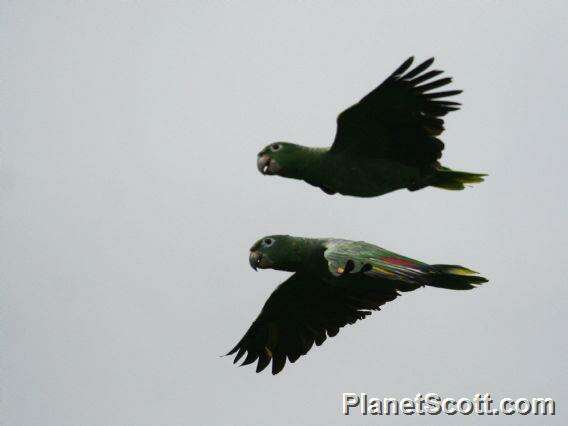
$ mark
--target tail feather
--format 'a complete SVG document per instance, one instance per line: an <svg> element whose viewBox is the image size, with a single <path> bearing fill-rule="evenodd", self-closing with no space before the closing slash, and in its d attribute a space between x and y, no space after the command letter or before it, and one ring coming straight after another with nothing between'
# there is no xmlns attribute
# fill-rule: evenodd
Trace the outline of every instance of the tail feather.
<svg viewBox="0 0 568 426"><path fill-rule="evenodd" d="M482 284L488 281L486 278L478 275L478 273L467 268L457 265L432 265L429 272L430 276L428 286L458 290L465 290L475 288L476 285Z"/></svg>
<svg viewBox="0 0 568 426"><path fill-rule="evenodd" d="M433 182L429 185L439 188L449 190L463 190L467 184L473 184L483 182L484 178L488 174L478 173L472 173L459 171L455 171L445 167L441 167L434 176Z"/></svg>

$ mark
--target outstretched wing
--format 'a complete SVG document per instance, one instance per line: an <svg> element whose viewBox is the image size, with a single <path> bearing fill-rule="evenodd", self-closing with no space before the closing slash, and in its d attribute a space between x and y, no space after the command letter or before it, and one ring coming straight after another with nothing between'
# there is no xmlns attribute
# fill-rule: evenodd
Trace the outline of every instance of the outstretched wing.
<svg viewBox="0 0 568 426"><path fill-rule="evenodd" d="M297 272L277 288L268 299L258 317L252 324L244 336L227 355L236 353L235 363L246 353L242 366L258 361L256 371L260 372L272 362L272 374L277 374L285 365L287 359L292 363L311 349L314 343L319 346L329 337L335 336L341 327L355 322L371 314L371 310L378 310L381 305L396 298L398 294L394 286L361 286L353 285L345 286L329 284L315 276Z"/></svg>
<svg viewBox="0 0 568 426"><path fill-rule="evenodd" d="M425 72L433 62L434 58L429 59L407 72L413 61L412 56L390 75L386 80L357 103L344 111L338 116L336 136L330 152L359 156L390 159L409 165L422 167L432 165L440 158L444 145L436 136L440 135L444 129L443 117L449 112L459 109L459 103L446 100L445 98L459 94L461 90L430 92L451 82L449 77L433 79L444 71L433 70Z"/></svg>

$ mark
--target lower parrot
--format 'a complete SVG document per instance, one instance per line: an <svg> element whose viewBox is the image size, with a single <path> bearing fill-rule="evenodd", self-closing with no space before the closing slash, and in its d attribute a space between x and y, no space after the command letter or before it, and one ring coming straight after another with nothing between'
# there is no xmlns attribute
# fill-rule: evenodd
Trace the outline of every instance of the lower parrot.
<svg viewBox="0 0 568 426"><path fill-rule="evenodd" d="M272 374L280 373L287 361L293 363L311 349L313 345L319 346L329 337L336 336L340 328L369 316L373 310L379 310L380 306L398 297L402 293L426 286L455 290L468 290L488 281L470 269L457 265L429 264L406 257L365 242L331 238L307 238L284 235L271 235L260 239L250 248L249 261L253 269L271 269L293 272L291 276L276 288L244 336L227 355L236 354L234 363L246 354L243 366L257 361L256 372L263 371L272 361Z"/></svg>

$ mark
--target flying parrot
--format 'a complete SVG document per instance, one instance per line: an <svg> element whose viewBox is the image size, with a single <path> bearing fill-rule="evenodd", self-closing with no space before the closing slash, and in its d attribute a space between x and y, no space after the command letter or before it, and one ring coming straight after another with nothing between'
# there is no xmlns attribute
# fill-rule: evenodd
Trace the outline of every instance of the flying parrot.
<svg viewBox="0 0 568 426"><path fill-rule="evenodd" d="M455 290L466 290L488 281L472 270L456 265L430 265L389 251L365 242L326 238L320 239L296 237L285 235L271 235L258 240L250 250L249 262L253 269L275 269L295 273L276 288L244 336L227 355L236 354L234 364L247 353L242 365L250 364L258 360L256 372L263 371L272 361L272 374L277 374L284 368L287 359L293 363L312 348L313 344L320 345L329 337L335 336L343 326L363 319L384 304L395 299L402 292L411 291L423 286L429 286Z"/></svg>
<svg viewBox="0 0 568 426"><path fill-rule="evenodd" d="M434 57L408 71L414 61L411 56L381 84L355 104L339 114L334 142L329 148L313 148L286 142L276 142L266 146L257 156L257 167L262 174L302 180L321 189L326 193L365 197L374 197L404 188L413 191L429 186L451 190L461 190L468 184L482 182L485 174L455 171L443 166L439 163L444 145L438 137L444 130L443 118L449 111L459 110L460 103L450 101L445 98L460 94L461 90L432 92L432 90L445 86L453 80L449 77L432 80L444 71L427 70L433 63Z"/></svg>

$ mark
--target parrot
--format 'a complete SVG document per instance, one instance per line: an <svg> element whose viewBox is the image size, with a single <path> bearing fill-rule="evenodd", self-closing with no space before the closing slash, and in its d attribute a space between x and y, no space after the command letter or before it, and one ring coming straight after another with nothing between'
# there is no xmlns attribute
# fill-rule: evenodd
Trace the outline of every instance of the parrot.
<svg viewBox="0 0 568 426"><path fill-rule="evenodd" d="M336 336L340 328L365 318L384 304L397 298L400 294L426 286L455 290L467 290L489 281L472 270L458 265L438 264L432 265L403 256L366 242L331 238L309 238L286 235L271 235L260 239L250 248L249 263L253 269L272 269L294 273L273 291L265 303L260 313L241 339L227 355L235 355L234 364L247 353L241 365L247 365L257 361L256 372L261 372L272 362L272 374L277 374L284 368L287 359L293 363L308 352L314 344L319 347L327 338Z"/></svg>
<svg viewBox="0 0 568 426"><path fill-rule="evenodd" d="M338 115L336 132L332 147L308 147L284 141L271 143L257 154L257 169L264 175L275 175L304 181L330 195L338 193L346 196L375 197L401 189L415 191L429 186L450 190L463 190L465 185L482 182L487 174L456 171L439 164L445 144L438 138L444 130L443 116L452 111L458 110L461 104L446 99L462 92L461 90L431 92L450 83L453 78L447 77L432 80L444 72L439 70L428 70L435 58L430 58L408 71L415 59L411 56L401 65L381 84L356 103Z"/></svg>

